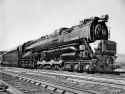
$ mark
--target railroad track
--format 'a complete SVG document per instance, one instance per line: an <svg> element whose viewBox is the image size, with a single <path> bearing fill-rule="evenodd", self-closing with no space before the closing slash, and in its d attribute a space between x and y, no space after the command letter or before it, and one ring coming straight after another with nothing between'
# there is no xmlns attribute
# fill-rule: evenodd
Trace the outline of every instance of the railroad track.
<svg viewBox="0 0 125 94"><path fill-rule="evenodd" d="M15 70L13 71L20 72L30 72L28 73L33 72L38 72L43 74L43 73L51 75L55 75L54 76L58 74L65 74L70 76L71 75L82 76L93 77L100 78L104 78L118 80L125 80L125 73L121 72L123 73L121 75L111 74L105 74L97 73L93 74L83 73L69 72L65 71L60 71L48 70L44 70L36 69L38 70L34 69L35 70L27 69L23 69L22 71L22 68L12 68L8 67L10 68L7 67L7 70L11 69L10 70L10 71Z"/></svg>
<svg viewBox="0 0 125 94"><path fill-rule="evenodd" d="M42 76L34 76L33 78L33 75L23 75L24 79L25 79L26 76L28 76L28 78L30 78L44 82L46 82L54 84L56 83L56 85L60 85L60 83L62 87L63 86L67 88L71 88L76 90L76 89L80 91L88 91L93 94L93 93L96 94L121 94L119 93L124 92L123 94L125 93L125 91L122 87L120 88L117 87L121 87L117 85L117 86L113 84L111 85L108 84L110 83L106 83L104 84L103 82L103 84L99 82L92 81L84 80L79 81L79 83L76 83L72 82L72 80L63 81L61 78L61 81L55 80L57 81L50 79L52 80L48 80L49 78ZM43 79L45 80L40 80Z"/></svg>
<svg viewBox="0 0 125 94"><path fill-rule="evenodd" d="M55 93L60 94L97 94L86 90L84 90L80 91L76 89L69 86L68 84L68 88L66 85L65 87L65 83L56 81L56 80L45 77L44 78L43 76L41 81L37 76L36 78L34 74L34 76L31 76L27 75L29 76L21 75L17 77L17 76L17 74L7 73L4 72L5 76L6 74L14 76L18 78L18 80L20 80L24 82L22 83L27 82L25 83L30 83L39 87L40 86L41 86L47 89L48 90L52 91L53 93L51 94L57 94ZM23 86L26 90L26 93L25 91L25 90L20 89L20 86L21 82L17 81L16 83L16 87L20 90L25 92L24 93L28 94L32 94L32 93L27 93L28 92L26 88ZM33 94L37 94L38 93L34 93ZM12 84L11 82L10 84ZM63 87L62 85L63 83ZM18 86L19 84L19 88ZM51 82L53 83L50 83ZM22 86L21 87L22 89Z"/></svg>
<svg viewBox="0 0 125 94"><path fill-rule="evenodd" d="M47 87L53 89L51 88L59 90L57 88L61 89L63 92L67 91L74 94L75 93L83 94L83 92L88 94L125 94L125 83L121 83L125 81L119 80L119 82L118 84L118 80L110 79L112 78L108 79L106 77L104 81L104 79L99 79L97 76L96 80L94 76L94 78L90 77L89 78L87 77L82 76L82 78L78 76L73 76L65 74L64 76L64 74L52 73L42 72L38 73L37 71L31 71L31 70L27 72L23 70L23 72L15 72L11 70L8 73L11 75L15 75L19 77L19 79L20 79L31 82L32 83L37 84L41 84L45 86L47 89ZM110 80L108 81L105 80ZM55 75L57 76L54 76Z"/></svg>
<svg viewBox="0 0 125 94"><path fill-rule="evenodd" d="M34 85L33 83L29 83L23 80L20 80L18 77L10 75L4 73L0 73L1 77L0 75L0 79L1 79L6 82L10 85L11 85L15 88L19 90L18 91L22 92L20 93L13 93L16 94L60 94L58 92L54 92L44 88L42 86ZM2 92L2 94L10 94L12 93Z"/></svg>
<svg viewBox="0 0 125 94"><path fill-rule="evenodd" d="M45 75L51 77L57 77L58 76L67 78L72 79L87 80L92 80L96 82L99 82L97 81L101 82L105 83L103 82L107 83L107 82L112 84L112 83L120 85L124 85L125 84L124 80L125 82L125 76L120 75L116 75L108 74L109 75L103 74L87 74L85 73L81 74L83 73L78 73L66 72L62 71L64 72L57 71L53 71L45 70L44 71L38 70L32 70L26 69L22 71L22 72L30 74ZM22 68L21 70L17 68L19 73L20 71L21 73ZM13 68L12 70L9 71L12 71L13 70L14 72Z"/></svg>

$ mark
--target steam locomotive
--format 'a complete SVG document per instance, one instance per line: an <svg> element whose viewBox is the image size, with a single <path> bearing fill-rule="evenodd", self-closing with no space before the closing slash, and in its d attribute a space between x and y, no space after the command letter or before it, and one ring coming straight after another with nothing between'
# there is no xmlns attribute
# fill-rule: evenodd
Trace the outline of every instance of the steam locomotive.
<svg viewBox="0 0 125 94"><path fill-rule="evenodd" d="M104 15L100 17L91 17L82 21L78 25L70 27L71 28L64 27L57 30L53 33L49 35L43 36L41 38L34 40L29 41L19 46L15 49L11 51L9 51L5 54L2 55L2 63L0 63L4 66L13 66L27 68L38 68L42 69L63 70L69 71L86 72L113 72L113 71L116 67L114 63L115 63L116 55L116 42L114 41L109 40L110 33L106 24L108 21L109 16L108 15ZM96 45L96 48L92 48L94 47L91 45Z"/></svg>

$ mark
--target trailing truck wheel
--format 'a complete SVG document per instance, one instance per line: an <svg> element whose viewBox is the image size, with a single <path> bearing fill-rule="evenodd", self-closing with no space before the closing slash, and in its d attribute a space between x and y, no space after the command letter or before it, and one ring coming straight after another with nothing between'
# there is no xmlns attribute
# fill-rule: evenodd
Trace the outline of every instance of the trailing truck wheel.
<svg viewBox="0 0 125 94"><path fill-rule="evenodd" d="M76 63L73 67L73 70L77 72L82 73L83 71L83 65L77 64Z"/></svg>
<svg viewBox="0 0 125 94"><path fill-rule="evenodd" d="M85 67L85 71L88 73L92 73L93 74L95 70L94 70L92 65L87 64Z"/></svg>

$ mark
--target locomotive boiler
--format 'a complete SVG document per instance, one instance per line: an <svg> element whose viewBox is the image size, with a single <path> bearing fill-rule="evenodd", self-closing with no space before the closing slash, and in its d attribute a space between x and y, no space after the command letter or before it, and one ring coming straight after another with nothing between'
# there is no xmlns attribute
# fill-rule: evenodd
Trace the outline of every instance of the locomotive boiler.
<svg viewBox="0 0 125 94"><path fill-rule="evenodd" d="M17 48L18 54L18 67L37 68L45 69L64 70L72 71L85 72L83 71L92 72L112 72L115 68L114 64L116 57L116 42L109 40L109 33L108 28L106 24L107 21L108 23L108 15L104 15L100 17L93 17L86 19L82 21L77 25L68 28L66 27L61 28L57 30L53 33L49 35L43 36L41 38L34 40L29 41L21 45ZM93 49L92 45L94 44L95 45L96 43L97 47Z"/></svg>

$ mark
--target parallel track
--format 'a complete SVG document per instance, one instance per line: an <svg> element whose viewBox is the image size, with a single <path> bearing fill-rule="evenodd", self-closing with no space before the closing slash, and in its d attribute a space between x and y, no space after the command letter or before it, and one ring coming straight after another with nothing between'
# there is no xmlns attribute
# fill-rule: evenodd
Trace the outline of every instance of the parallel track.
<svg viewBox="0 0 125 94"><path fill-rule="evenodd" d="M118 77L117 79L113 79L113 78L109 76L104 78L104 76L98 76L92 77L94 74L87 76L87 74L82 75L78 74L80 75L74 75L66 72L61 74L60 73L62 72L52 72L48 73L46 70L46 72L40 71L39 72L35 70L31 71L33 70L21 70L24 72L17 72L17 71L15 72L10 69L8 72L8 73L12 75L16 75L20 78L28 81L29 80L33 82L34 83L40 83L44 84L43 83L48 85L57 86L56 88L60 87L64 89L65 91L67 87L67 91L76 90L73 92L77 93L75 92L79 93L78 92L82 94L84 94L80 92L88 93L91 94L125 94L125 81L122 80L125 79L125 78L120 78Z"/></svg>

